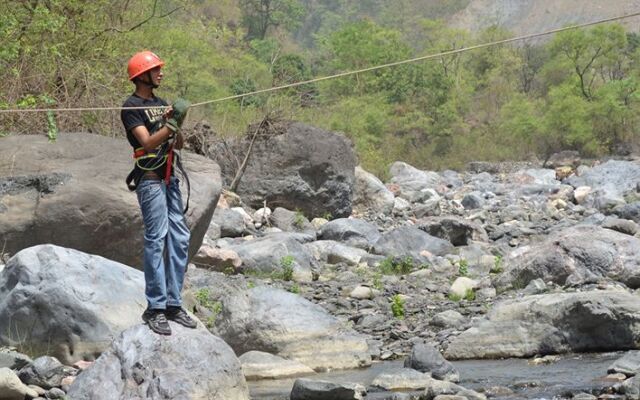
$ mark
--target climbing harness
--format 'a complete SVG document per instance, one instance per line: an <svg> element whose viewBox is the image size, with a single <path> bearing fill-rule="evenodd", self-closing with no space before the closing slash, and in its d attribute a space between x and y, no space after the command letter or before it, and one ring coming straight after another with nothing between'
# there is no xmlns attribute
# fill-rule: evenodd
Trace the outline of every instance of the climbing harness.
<svg viewBox="0 0 640 400"><path fill-rule="evenodd" d="M187 212L189 208L190 194L190 182L187 174L182 164L181 158L178 152L174 148L174 142L167 142L160 146L153 152L148 152L142 147L134 149L133 157L135 161L134 167L127 177L126 182L127 186L130 191L135 191L145 173L156 170L164 165L165 166L164 181L168 187L173 170L179 173L187 188L187 197L185 206L183 213Z"/></svg>

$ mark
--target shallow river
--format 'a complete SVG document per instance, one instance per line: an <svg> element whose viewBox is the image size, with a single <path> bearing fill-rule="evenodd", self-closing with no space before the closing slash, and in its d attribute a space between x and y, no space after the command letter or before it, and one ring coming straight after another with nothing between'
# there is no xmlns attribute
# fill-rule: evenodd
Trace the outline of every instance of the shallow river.
<svg viewBox="0 0 640 400"><path fill-rule="evenodd" d="M457 361L453 363L460 373L461 380L460 385L472 389L488 388L494 386L505 386L514 390L517 395L510 398L549 399L567 392L588 391L594 388L600 388L609 384L601 379L606 375L607 367L625 353L608 353L604 354L565 355L559 362L546 365L529 365L527 361L522 359ZM402 361L376 363L368 369L320 373L307 378L337 382L351 382L369 385L375 376L384 371L402 367ZM289 399L289 394L295 379L285 379L255 382L249 382L252 399L269 400L280 400ZM374 393L369 392L368 399L381 398Z"/></svg>

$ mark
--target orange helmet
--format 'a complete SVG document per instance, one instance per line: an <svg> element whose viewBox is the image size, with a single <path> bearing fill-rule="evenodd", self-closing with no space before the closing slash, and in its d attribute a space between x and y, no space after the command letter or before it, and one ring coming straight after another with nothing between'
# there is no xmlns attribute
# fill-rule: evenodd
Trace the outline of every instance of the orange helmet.
<svg viewBox="0 0 640 400"><path fill-rule="evenodd" d="M156 67L162 67L164 63L157 55L150 51L143 51L137 53L131 57L128 63L128 70L129 80L132 80L136 77Z"/></svg>

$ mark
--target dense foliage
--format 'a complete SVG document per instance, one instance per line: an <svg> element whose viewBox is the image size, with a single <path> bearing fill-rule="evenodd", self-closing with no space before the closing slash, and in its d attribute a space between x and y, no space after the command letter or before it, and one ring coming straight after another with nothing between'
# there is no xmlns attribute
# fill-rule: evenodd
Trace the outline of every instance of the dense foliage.
<svg viewBox="0 0 640 400"><path fill-rule="evenodd" d="M347 1L343 0L95 0L23 0L3 2L0 24L0 108L30 108L49 105L78 107L119 105L133 88L126 80L126 60L136 51L150 48L166 60L165 79L159 94L169 100L181 97L198 102L307 79L510 37L510 33L493 26L478 34L449 28L442 19L465 7L469 1L401 0L393 3L380 0ZM212 104L192 110L188 123L208 121L218 136L243 135L247 126L270 113L343 132L352 138L364 167L383 176L390 162L401 159L423 168L455 168L470 160L522 159L535 155L541 159L560 149L575 149L588 156L606 154L631 148L639 128L638 65L640 38L614 23L583 30L566 31L543 42L496 46L452 56L312 84L285 91ZM54 121L62 131L89 131L112 135L122 135L117 111L57 113ZM0 115L0 134L47 132L53 121L45 114Z"/></svg>

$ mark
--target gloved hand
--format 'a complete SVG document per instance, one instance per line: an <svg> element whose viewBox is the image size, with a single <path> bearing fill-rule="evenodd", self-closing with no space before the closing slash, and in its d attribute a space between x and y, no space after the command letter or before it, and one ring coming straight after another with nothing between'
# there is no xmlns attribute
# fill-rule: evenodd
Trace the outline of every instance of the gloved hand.
<svg viewBox="0 0 640 400"><path fill-rule="evenodd" d="M176 121L178 126L181 127L183 122L186 117L188 110L190 106L190 102L186 100L179 98L174 102L172 106L173 110L173 117Z"/></svg>

